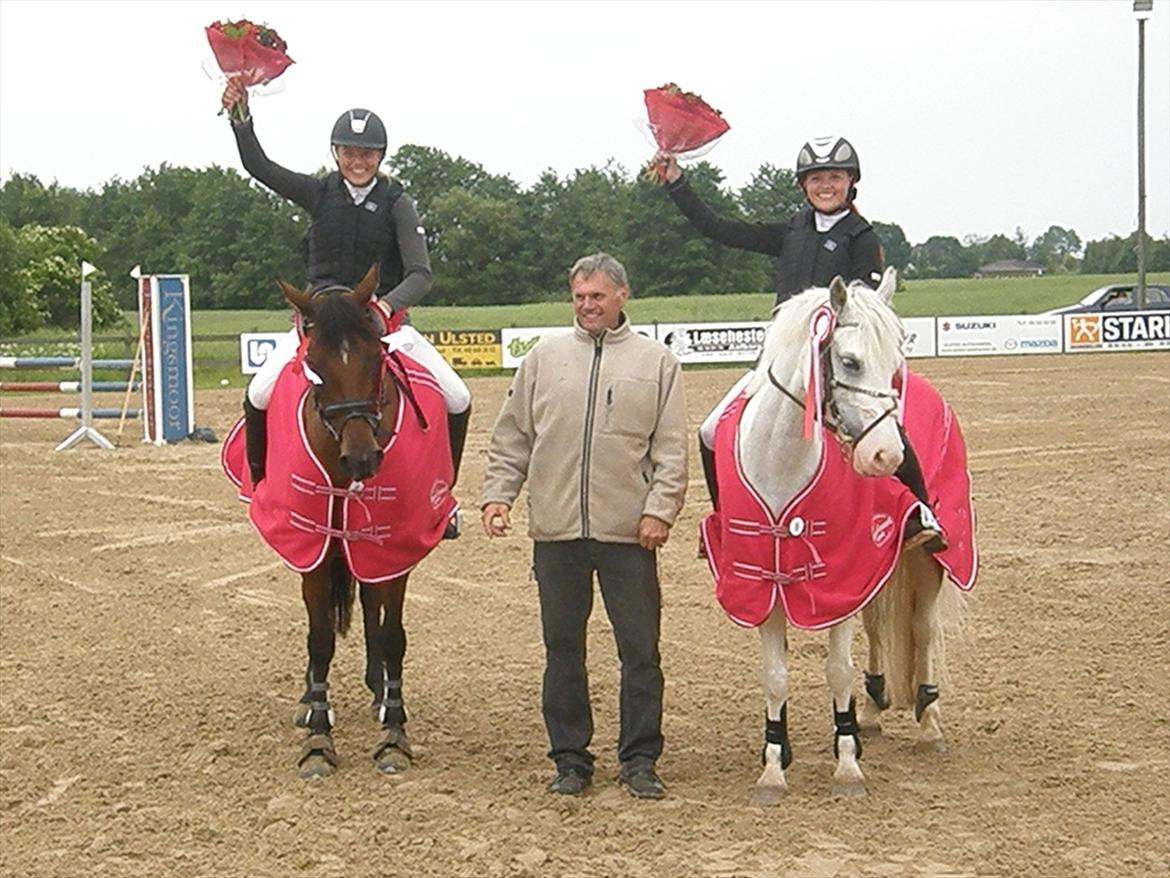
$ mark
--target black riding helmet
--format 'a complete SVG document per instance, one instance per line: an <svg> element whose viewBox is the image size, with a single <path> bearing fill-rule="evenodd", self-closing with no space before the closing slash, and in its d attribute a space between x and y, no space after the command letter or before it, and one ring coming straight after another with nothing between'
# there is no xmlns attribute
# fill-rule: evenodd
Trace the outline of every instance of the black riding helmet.
<svg viewBox="0 0 1170 878"><path fill-rule="evenodd" d="M385 126L376 114L366 109L357 108L346 111L338 118L332 129L331 146L353 146L380 150L384 151L387 146L387 134Z"/></svg>
<svg viewBox="0 0 1170 878"><path fill-rule="evenodd" d="M798 181L806 174L816 170L827 169L842 169L851 172L855 182L860 180L861 174L858 156L851 143L843 137L835 136L813 138L803 145L798 154L796 165L796 174Z"/></svg>

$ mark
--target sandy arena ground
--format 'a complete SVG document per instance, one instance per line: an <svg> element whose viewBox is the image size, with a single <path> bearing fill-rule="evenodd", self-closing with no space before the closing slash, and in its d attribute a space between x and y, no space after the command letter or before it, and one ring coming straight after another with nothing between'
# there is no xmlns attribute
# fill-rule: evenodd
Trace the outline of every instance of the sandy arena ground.
<svg viewBox="0 0 1170 878"><path fill-rule="evenodd" d="M864 750L869 798L842 802L829 797L832 758L823 635L795 634L790 718L795 754L789 799L770 811L749 805L763 734L757 635L732 626L714 602L705 565L694 557L696 523L707 507L698 460L692 460L691 501L662 557L667 746L660 767L671 793L663 803L633 801L615 783L617 660L600 601L591 624L590 658L596 722L597 777L589 796L569 801L543 792L550 771L539 707L542 649L525 536L490 542L472 525L458 542L444 544L411 576L405 690L417 759L401 779L378 776L368 756L378 733L366 710L360 625L340 644L331 678L342 767L333 778L305 784L295 776L301 733L289 723L305 663L306 622L298 582L256 538L218 464L219 445L143 446L131 424L115 452L51 450L73 427L65 421L0 421L0 670L0 876L103 876L287 878L291 876L592 876L666 878L802 876L1150 876L1170 868L1170 354L1156 353L925 361L916 364L957 409L970 447L983 562L966 635L949 646L950 681L941 699L949 750L929 757L911 753L911 718L894 716ZM496 377L471 381L476 404L459 496L474 507L489 430L508 382ZM723 370L686 373L686 391L693 426L738 374ZM198 422L224 435L239 409L240 388L198 394ZM64 396L25 401L62 406Z"/></svg>

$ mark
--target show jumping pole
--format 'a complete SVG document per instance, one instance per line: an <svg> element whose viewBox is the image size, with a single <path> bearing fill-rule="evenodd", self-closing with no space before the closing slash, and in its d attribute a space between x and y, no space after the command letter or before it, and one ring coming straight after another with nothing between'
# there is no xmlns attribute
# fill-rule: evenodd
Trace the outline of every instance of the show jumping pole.
<svg viewBox="0 0 1170 878"><path fill-rule="evenodd" d="M92 395L93 389L92 370L93 366L92 347L92 288L87 278L96 268L83 260L81 266L80 307L81 329L81 356L80 361L81 395L80 404L81 424L77 430L59 444L55 450L60 451L67 449L86 439L106 450L113 450L115 446L92 426Z"/></svg>

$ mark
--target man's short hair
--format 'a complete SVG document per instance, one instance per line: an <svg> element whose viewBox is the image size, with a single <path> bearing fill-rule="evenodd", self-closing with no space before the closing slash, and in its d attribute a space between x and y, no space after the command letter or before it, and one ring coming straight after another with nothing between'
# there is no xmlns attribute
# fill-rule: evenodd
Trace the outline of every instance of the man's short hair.
<svg viewBox="0 0 1170 878"><path fill-rule="evenodd" d="M569 271L569 284L579 275L587 278L599 272L605 274L617 287L628 289L629 287L626 271L621 263L612 256L604 252L598 252L594 254L582 257L575 262Z"/></svg>

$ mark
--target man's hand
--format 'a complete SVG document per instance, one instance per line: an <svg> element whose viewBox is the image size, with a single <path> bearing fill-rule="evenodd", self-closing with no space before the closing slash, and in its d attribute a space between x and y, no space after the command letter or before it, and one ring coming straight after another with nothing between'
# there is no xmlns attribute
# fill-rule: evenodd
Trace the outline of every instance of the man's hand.
<svg viewBox="0 0 1170 878"><path fill-rule="evenodd" d="M638 529L639 543L643 548L653 551L665 544L669 536L670 525L658 518L648 515L643 515L640 520Z"/></svg>
<svg viewBox="0 0 1170 878"><path fill-rule="evenodd" d="M506 504L498 502L493 502L485 505L481 512L481 519L484 531L489 537L505 536L511 527L510 514L510 507Z"/></svg>

